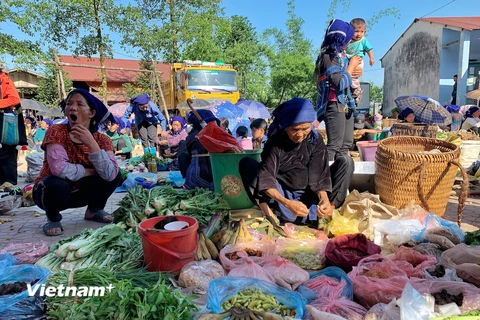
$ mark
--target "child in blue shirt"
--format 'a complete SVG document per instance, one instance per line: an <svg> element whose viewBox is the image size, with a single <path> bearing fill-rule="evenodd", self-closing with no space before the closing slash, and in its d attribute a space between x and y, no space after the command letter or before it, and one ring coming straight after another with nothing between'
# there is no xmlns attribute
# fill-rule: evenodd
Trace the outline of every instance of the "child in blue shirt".
<svg viewBox="0 0 480 320"><path fill-rule="evenodd" d="M374 65L374 61L373 48L365 36L366 30L366 23L364 19L360 18L354 18L350 23L354 30L354 35L351 41L346 50L346 54L349 60L352 56L357 56L363 58L367 54L369 58L369 65L372 66ZM358 105L361 99L362 91L360 87L360 83L358 78L352 78L352 95L355 100L355 103ZM363 69L363 61L359 66Z"/></svg>

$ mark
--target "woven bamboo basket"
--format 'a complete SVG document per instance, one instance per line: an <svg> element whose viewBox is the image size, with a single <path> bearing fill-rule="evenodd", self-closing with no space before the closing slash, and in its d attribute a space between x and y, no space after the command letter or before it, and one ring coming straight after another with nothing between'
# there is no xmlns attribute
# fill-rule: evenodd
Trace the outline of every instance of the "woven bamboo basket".
<svg viewBox="0 0 480 320"><path fill-rule="evenodd" d="M415 123L396 123L392 125L392 136L417 136L422 137L435 138L438 131L438 126L434 125L423 124Z"/></svg>
<svg viewBox="0 0 480 320"><path fill-rule="evenodd" d="M383 128L392 127L394 123L395 124L397 123L401 120L390 118L384 118L382 122L382 126Z"/></svg>
<svg viewBox="0 0 480 320"><path fill-rule="evenodd" d="M435 213L440 216L444 215L445 211L458 168L460 168L463 177L463 181L458 203L458 224L461 225L462 215L469 186L468 175L459 162L460 150L457 145L444 141L435 139L419 137L395 136L380 141L376 154L376 171L374 180L376 191L384 203L400 208L404 207L412 201L421 206L427 211ZM423 153L437 148L442 153Z"/></svg>

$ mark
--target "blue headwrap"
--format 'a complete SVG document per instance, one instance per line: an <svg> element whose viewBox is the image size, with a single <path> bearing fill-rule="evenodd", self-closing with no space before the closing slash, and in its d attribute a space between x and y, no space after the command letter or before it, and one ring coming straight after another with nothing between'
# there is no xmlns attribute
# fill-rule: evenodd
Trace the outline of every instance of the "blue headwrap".
<svg viewBox="0 0 480 320"><path fill-rule="evenodd" d="M410 108L407 107L407 108L400 112L399 116L398 114L398 119L401 120L405 120L405 118L410 114L415 112Z"/></svg>
<svg viewBox="0 0 480 320"><path fill-rule="evenodd" d="M207 123L211 122L212 121L217 121L217 124L219 124L219 121L210 110L201 109L197 110L196 110L202 119ZM193 112L189 112L188 116L187 117L187 121L192 125L194 129L201 130L202 128L199 120L198 120Z"/></svg>
<svg viewBox="0 0 480 320"><path fill-rule="evenodd" d="M344 21L337 19L332 19L329 24L326 31L324 40L322 44L322 48L334 48L338 52L342 51L340 48L346 45L352 38L354 34L354 28L348 23Z"/></svg>
<svg viewBox="0 0 480 320"><path fill-rule="evenodd" d="M480 108L475 106L469 108L465 115L465 118L473 118L473 114L479 110L480 110Z"/></svg>
<svg viewBox="0 0 480 320"><path fill-rule="evenodd" d="M93 110L95 110L95 116L92 118L89 129L91 133L97 132L99 128L99 125L109 121L113 122L114 118L106 106L97 98L91 94L86 90L79 88L73 90L68 94L67 98L60 103L63 113L67 105L67 101L69 100L71 96L78 93L82 95L86 100L89 107Z"/></svg>
<svg viewBox="0 0 480 320"><path fill-rule="evenodd" d="M313 123L316 119L316 113L312 104L310 100L295 97L290 100L286 101L280 105L275 108L272 113L273 121L269 128L268 133L268 137L270 137L281 130L284 130L290 126L300 123L306 122Z"/></svg>
<svg viewBox="0 0 480 320"><path fill-rule="evenodd" d="M141 105L148 104L150 100L150 96L147 94L141 94L131 99L130 102L134 104Z"/></svg>
<svg viewBox="0 0 480 320"><path fill-rule="evenodd" d="M117 131L120 135L120 131L126 127L126 125L124 121L119 117L115 117L114 115L114 122L118 124L118 127Z"/></svg>
<svg viewBox="0 0 480 320"><path fill-rule="evenodd" d="M53 121L49 119L44 119L41 121L44 121L47 125L51 126L53 123Z"/></svg>
<svg viewBox="0 0 480 320"><path fill-rule="evenodd" d="M181 125L181 127L179 131L176 132L179 133L185 129L186 127L186 122L184 118L180 116L173 116L169 122L171 126L173 122L174 121L178 121Z"/></svg>
<svg viewBox="0 0 480 320"><path fill-rule="evenodd" d="M451 113L456 113L460 111L460 106L454 105L448 105L447 107L447 111L449 111Z"/></svg>

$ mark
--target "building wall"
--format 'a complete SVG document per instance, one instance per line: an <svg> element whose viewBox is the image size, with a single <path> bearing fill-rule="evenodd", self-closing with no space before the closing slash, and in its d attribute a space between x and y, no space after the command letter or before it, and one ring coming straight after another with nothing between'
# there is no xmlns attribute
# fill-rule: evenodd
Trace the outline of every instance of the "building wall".
<svg viewBox="0 0 480 320"><path fill-rule="evenodd" d="M418 94L428 96L438 101L439 93L440 61L441 44L442 32L443 26L422 21L418 21L413 23L397 41L382 59L382 66L384 69L384 86L383 113L390 116L390 110L397 106L394 103L395 98L404 95Z"/></svg>
<svg viewBox="0 0 480 320"><path fill-rule="evenodd" d="M443 105L450 104L452 97L452 93L454 81L453 80L453 76L458 73L459 54L460 46L459 42L460 40L460 31L453 30L445 28L443 31L442 45L447 47L442 48L441 55L440 80L439 97L438 101ZM459 75L460 78L463 75Z"/></svg>

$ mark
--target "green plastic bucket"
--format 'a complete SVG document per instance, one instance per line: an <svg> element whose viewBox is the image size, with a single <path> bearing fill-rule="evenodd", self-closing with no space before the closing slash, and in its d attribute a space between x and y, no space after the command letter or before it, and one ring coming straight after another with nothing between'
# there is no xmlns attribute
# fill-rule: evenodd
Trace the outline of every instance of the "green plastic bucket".
<svg viewBox="0 0 480 320"><path fill-rule="evenodd" d="M240 160L246 157L254 159L260 163L261 157L260 159L261 150L247 150L243 153L209 153L212 170L215 191L221 194L228 203L232 210L245 209L253 207L254 205L247 196L238 169Z"/></svg>

